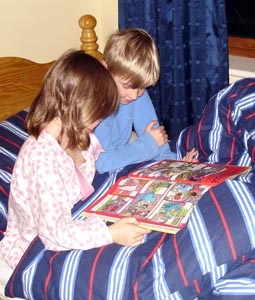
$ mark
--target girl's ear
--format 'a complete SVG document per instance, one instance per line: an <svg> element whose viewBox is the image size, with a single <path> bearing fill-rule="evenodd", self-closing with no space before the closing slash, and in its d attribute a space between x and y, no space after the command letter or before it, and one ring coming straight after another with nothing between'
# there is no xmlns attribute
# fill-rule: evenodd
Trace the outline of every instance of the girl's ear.
<svg viewBox="0 0 255 300"><path fill-rule="evenodd" d="M108 69L108 67L105 61L103 59L101 62L106 69Z"/></svg>

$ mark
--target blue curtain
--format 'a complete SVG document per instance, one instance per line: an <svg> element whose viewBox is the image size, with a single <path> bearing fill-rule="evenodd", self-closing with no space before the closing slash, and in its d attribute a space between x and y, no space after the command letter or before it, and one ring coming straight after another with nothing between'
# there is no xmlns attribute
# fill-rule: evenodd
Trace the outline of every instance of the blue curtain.
<svg viewBox="0 0 255 300"><path fill-rule="evenodd" d="M156 87L148 89L159 118L161 122L166 128L170 137L177 136L182 129L194 123L200 118L205 105L211 96L228 84L229 71L227 33L227 25L225 11L225 0L119 0L119 28L122 29L129 27L139 27L144 29L149 32L156 42L159 52L161 64L161 75L160 80Z"/></svg>

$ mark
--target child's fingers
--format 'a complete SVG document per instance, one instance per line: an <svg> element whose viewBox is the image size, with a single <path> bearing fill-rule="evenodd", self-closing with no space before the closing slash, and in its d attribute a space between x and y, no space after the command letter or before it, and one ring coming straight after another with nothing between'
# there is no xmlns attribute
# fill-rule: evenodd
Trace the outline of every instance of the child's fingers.
<svg viewBox="0 0 255 300"><path fill-rule="evenodd" d="M188 152L186 154L183 158L184 161L189 162L198 162L198 161L195 157L198 153L198 151L194 148L192 149Z"/></svg>
<svg viewBox="0 0 255 300"><path fill-rule="evenodd" d="M199 152L194 148L188 152L187 153L187 154L191 154Z"/></svg>

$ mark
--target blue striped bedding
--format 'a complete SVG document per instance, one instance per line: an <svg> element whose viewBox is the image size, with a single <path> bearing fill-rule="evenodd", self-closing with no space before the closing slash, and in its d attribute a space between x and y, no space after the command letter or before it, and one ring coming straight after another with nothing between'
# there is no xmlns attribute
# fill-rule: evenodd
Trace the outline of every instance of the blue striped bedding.
<svg viewBox="0 0 255 300"><path fill-rule="evenodd" d="M142 245L135 247L124 247L114 244L99 248L86 251L77 250L63 251L47 251L38 237L33 241L7 283L6 290L6 296L38 300L43 299L55 300L59 299L78 300L139 300L171 300L228 300L255 299L255 191L253 171L245 177L227 181L211 189L202 197L192 213L186 227L175 235L153 232L146 237ZM16 157L22 144L27 136L23 128L23 124L27 111L23 111L0 124L0 240L6 228L8 197L11 174ZM93 184L96 192L86 201L79 202L73 209L73 219L81 218L80 213L85 207L99 197L120 177L135 169L138 165L133 165L109 174L96 174ZM177 143L179 153L191 145L199 145L202 160L206 161L206 154L211 157L222 157L209 148L210 138L201 138L203 125L200 123L198 127L187 128L181 135ZM247 153L241 151L239 160L234 148L230 146L233 163L249 162L251 166L255 165L253 159L247 159ZM207 135L213 138L214 134L207 128ZM248 149L254 154L247 138ZM245 131L246 137L253 133ZM253 102L253 111L255 106L255 96ZM238 144L237 138L233 140Z"/></svg>

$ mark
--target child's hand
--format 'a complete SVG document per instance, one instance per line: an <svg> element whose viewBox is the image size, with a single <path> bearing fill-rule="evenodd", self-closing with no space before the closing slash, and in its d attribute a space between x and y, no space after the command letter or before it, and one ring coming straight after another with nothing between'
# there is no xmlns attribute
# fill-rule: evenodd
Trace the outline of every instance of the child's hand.
<svg viewBox="0 0 255 300"><path fill-rule="evenodd" d="M139 226L139 222L134 218L123 218L118 221L109 227L113 242L124 246L130 246L139 245L143 241L144 235L150 233L150 230L144 228Z"/></svg>
<svg viewBox="0 0 255 300"><path fill-rule="evenodd" d="M194 147L190 152L186 152L188 153L183 157L183 161L188 162L199 162L197 161L199 160L194 157L196 156L198 152Z"/></svg>
<svg viewBox="0 0 255 300"><path fill-rule="evenodd" d="M159 147L163 145L168 142L168 136L164 128L164 126L160 126L156 128L152 128L159 122L157 121L151 121L147 126L145 130L147 133L151 134L151 135L154 139Z"/></svg>

